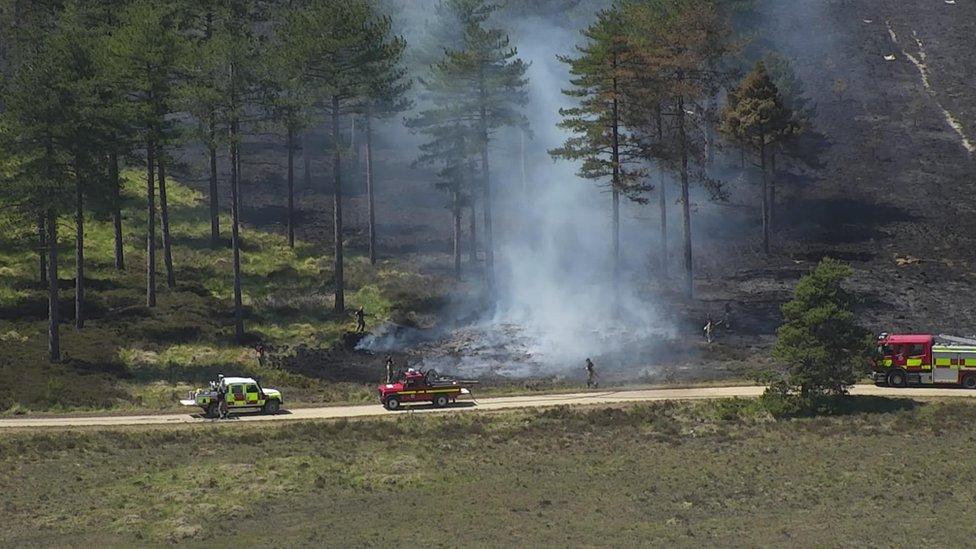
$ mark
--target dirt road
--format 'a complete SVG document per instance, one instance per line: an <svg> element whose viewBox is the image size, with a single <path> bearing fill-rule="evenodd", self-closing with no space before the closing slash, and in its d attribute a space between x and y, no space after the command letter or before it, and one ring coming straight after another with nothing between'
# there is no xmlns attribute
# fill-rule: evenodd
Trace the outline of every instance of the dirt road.
<svg viewBox="0 0 976 549"><path fill-rule="evenodd" d="M407 406L400 412L388 412L378 404L334 407L304 408L288 411L275 416L245 414L220 423L230 423L261 421L277 421L349 418L417 413L446 413L477 410L486 411L520 408L533 408L564 405L590 405L667 400L686 400L739 397L758 397L765 388L758 386L705 388L627 390L551 395L541 395L489 398L460 402L446 409L434 409L427 405ZM108 427L132 425L157 425L214 422L195 413L155 415L0 419L0 428L69 427ZM899 389L883 388L870 385L859 385L852 390L852 394L910 397L976 397L976 392L957 389L937 389L921 388Z"/></svg>

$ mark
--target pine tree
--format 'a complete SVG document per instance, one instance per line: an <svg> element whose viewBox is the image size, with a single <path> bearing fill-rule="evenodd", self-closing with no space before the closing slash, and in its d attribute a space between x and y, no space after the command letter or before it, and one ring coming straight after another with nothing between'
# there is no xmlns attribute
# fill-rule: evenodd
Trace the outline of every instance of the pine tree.
<svg viewBox="0 0 976 549"><path fill-rule="evenodd" d="M517 49L511 46L509 36L501 29L485 27L489 19L500 6L487 0L449 0L447 4L461 22L463 30L460 49L446 51L446 65L455 78L468 88L463 107L477 123L476 144L480 151L480 181L484 220L485 264L488 292L494 293L495 278L492 212L492 184L490 164L490 146L496 132L503 127L527 127L527 120L520 110L528 102L526 73L529 66L519 58Z"/></svg>
<svg viewBox="0 0 976 549"><path fill-rule="evenodd" d="M198 122L192 134L206 146L208 155L209 180L208 195L211 232L211 247L217 247L220 242L220 203L219 196L218 151L223 142L218 124L218 110L221 105L221 91L220 87L222 50L223 45L214 39L217 30L228 14L227 9L228 3L224 0L186 0L182 7L187 42L186 55L181 68L186 74L186 82L180 89L180 103Z"/></svg>
<svg viewBox="0 0 976 549"><path fill-rule="evenodd" d="M242 343L245 338L241 258L241 145L246 130L244 126L250 122L249 108L257 99L261 61L261 49L257 29L265 23L259 2L255 0L236 0L227 4L219 25L215 27L213 39L214 61L218 77L217 96L219 100L216 111L218 123L227 129L227 142L231 172L231 241L233 272L235 342Z"/></svg>
<svg viewBox="0 0 976 549"><path fill-rule="evenodd" d="M429 140L420 147L421 152L416 164L437 167L439 180L437 187L450 195L449 209L452 213L453 268L455 278L461 280L462 233L461 227L465 203L470 201L474 192L472 175L477 165L475 158L479 151L471 145L475 142L476 129L465 106L466 87L454 77L448 59L430 66L428 77L419 80L424 93L420 96L427 108L408 120L406 125L414 131L425 135Z"/></svg>
<svg viewBox="0 0 976 549"><path fill-rule="evenodd" d="M0 198L11 213L18 213L25 219L41 220L47 252L46 268L48 297L48 359L53 362L61 359L58 254L58 220L64 215L74 211L74 188L76 181L72 167L72 151L66 146L71 130L68 126L68 117L62 102L61 92L70 87L65 55L72 53L65 50L56 32L50 27L35 26L31 44L18 43L16 51L8 51L7 77L3 83L3 111L0 120Z"/></svg>
<svg viewBox="0 0 976 549"><path fill-rule="evenodd" d="M734 47L729 41L730 31L713 0L704 0L693 4L666 0L646 0L626 4L626 19L631 30L629 42L644 69L652 71L660 88L663 112L671 121L660 152L680 181L683 233L684 292L690 298L693 294L694 273L692 247L690 187L693 180L703 184L714 198L724 197L720 183L709 178L706 172L707 150L706 136L714 122L704 104L712 100L730 75L719 63ZM642 32L652 28L655 32Z"/></svg>
<svg viewBox="0 0 976 549"><path fill-rule="evenodd" d="M295 246L295 154L299 147L299 141L308 129L308 121L312 114L314 98L313 91L303 75L299 57L285 49L295 45L282 37L290 30L286 27L290 17L294 17L291 6L277 8L284 11L276 21L276 29L274 40L267 49L268 53L261 58L261 102L272 121L284 130L287 156L287 237L290 248Z"/></svg>
<svg viewBox="0 0 976 549"><path fill-rule="evenodd" d="M737 89L729 93L728 103L723 113L722 129L728 136L752 148L757 154L761 171L761 196L762 244L764 253L769 254L770 230L770 195L767 170L770 147L783 140L795 132L793 112L786 108L777 88L768 75L764 64L761 60L752 71L745 77Z"/></svg>
<svg viewBox="0 0 976 549"><path fill-rule="evenodd" d="M368 220L368 255L371 265L377 262L377 245L376 216L373 159L373 122L378 119L392 116L409 108L411 104L405 96L410 86L402 62L406 44L402 38L395 37L380 39L380 45L374 59L366 68L367 94L360 109L365 119L365 179L367 194ZM390 29L388 20L384 20L385 31L388 35Z"/></svg>
<svg viewBox="0 0 976 549"><path fill-rule="evenodd" d="M587 42L578 48L577 57L563 57L559 59L570 66L572 88L563 92L578 101L579 106L559 111L564 120L559 125L573 134L562 147L549 151L554 157L580 162L579 177L609 182L612 199L612 277L614 289L613 303L615 312L619 310L620 260L620 197L624 195L636 201L645 201L642 195L651 188L645 181L647 173L643 165L642 151L638 140L624 125L628 89L637 83L632 54L628 45L623 14L617 9L600 11L596 22L582 32Z"/></svg>
<svg viewBox="0 0 976 549"><path fill-rule="evenodd" d="M821 262L813 272L802 278L796 287L793 299L782 307L785 322L777 331L777 340L772 355L783 367L782 378L773 386L787 392L794 392L806 399L815 399L825 395L841 395L862 376L870 353L872 341L868 331L857 324L855 313L857 297L843 286L852 273L850 267L829 258Z"/></svg>
<svg viewBox="0 0 976 549"><path fill-rule="evenodd" d="M185 45L176 28L176 14L172 8L147 0L138 0L126 8L121 17L121 24L113 34L108 44L111 67L116 81L127 83L126 95L131 105L134 127L144 146L146 154L147 204L147 260L146 295L148 307L156 307L156 217L155 186L159 148L172 130L172 122L167 116L172 112L176 94L178 64L182 57Z"/></svg>
<svg viewBox="0 0 976 549"><path fill-rule="evenodd" d="M285 36L286 50L296 57L295 63L304 68L303 76L312 82L322 100L320 104L330 123L333 176L334 268L335 311L342 314L345 310L345 299L342 188L342 162L344 147L341 129L342 119L358 112L364 100L370 96L369 87L377 73L376 67L395 64L390 60L400 55L399 39L391 36L389 18L377 16L368 0L354 0L338 3L327 0L314 0L299 14L289 19Z"/></svg>

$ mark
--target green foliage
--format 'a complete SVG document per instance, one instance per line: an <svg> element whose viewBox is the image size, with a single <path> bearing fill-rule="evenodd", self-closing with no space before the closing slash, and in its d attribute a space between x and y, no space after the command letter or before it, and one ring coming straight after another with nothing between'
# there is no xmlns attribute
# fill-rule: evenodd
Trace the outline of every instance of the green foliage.
<svg viewBox="0 0 976 549"><path fill-rule="evenodd" d="M723 112L722 131L734 139L759 149L784 140L796 134L799 130L794 112L784 104L784 99L768 73L764 62L760 61L756 66L744 79L735 92L730 92L727 106Z"/></svg>
<svg viewBox="0 0 976 549"><path fill-rule="evenodd" d="M628 28L625 14L617 7L599 12L597 21L583 32L587 44L577 47L577 57L560 56L560 60L569 65L572 88L563 92L579 102L579 106L559 110L563 120L559 126L573 134L562 147L550 151L551 156L580 162L579 176L587 179L610 180L611 187L639 203L647 200L641 196L651 188L645 181L648 172L644 166L645 152L637 136L625 126L624 120L637 103L634 97L642 85L639 59L627 38Z"/></svg>
<svg viewBox="0 0 976 549"><path fill-rule="evenodd" d="M813 272L801 279L796 288L793 300L783 306L785 322L778 330L773 356L783 367L779 378L770 389L770 393L797 394L804 399L816 399L822 396L844 394L847 388L855 383L864 372L871 349L870 332L857 324L854 310L858 298L843 287L844 281L852 275L851 269L838 261L828 258L822 261Z"/></svg>
<svg viewBox="0 0 976 549"><path fill-rule="evenodd" d="M290 402L367 401L375 396L362 382L332 382L280 368L262 368L252 347L233 345L228 320L231 307L230 250L209 248L209 212L200 192L173 179L169 185L174 257L182 269L178 287L162 293L157 309L146 308L142 288L145 274L136 269L117 271L111 261L114 245L112 222L95 218L86 219L86 251L89 258L89 323L83 331L63 330L64 363L47 366L45 360L46 293L36 284L36 255L9 234L0 235L0 345L5 351L0 358L0 377L6 381L6 393L0 397L0 411L14 407L20 410L173 409L177 396L222 372L256 376L287 393ZM299 241L292 250L283 235L247 228L243 231L244 261L243 293L251 336L273 346L328 348L340 341L343 333L354 328L353 317L333 315L328 282L332 257L311 243ZM366 258L352 256L348 280L353 305L365 305L371 326L394 318L404 322L414 311L430 312L426 303L443 297L444 287L435 279L387 262L373 267ZM125 225L123 236L132 264L143 264L146 214L141 202L147 190L144 169L122 172ZM71 280L62 279L61 303L68 304L72 291ZM63 230L60 245L67 248L74 244L72 231ZM60 392L46 382L53 379L72 390ZM74 264L72 256L61 257L62 269ZM0 211L0 225L14 214Z"/></svg>

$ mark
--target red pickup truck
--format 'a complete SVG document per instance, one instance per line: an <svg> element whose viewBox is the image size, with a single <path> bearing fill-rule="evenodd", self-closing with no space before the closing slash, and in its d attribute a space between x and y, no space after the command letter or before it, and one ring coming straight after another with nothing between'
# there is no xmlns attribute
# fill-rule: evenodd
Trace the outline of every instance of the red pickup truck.
<svg viewBox="0 0 976 549"><path fill-rule="evenodd" d="M378 387L380 401L387 410L393 411L398 409L405 403L428 402L439 408L445 407L449 404L455 402L459 396L471 393L468 389L462 386L461 381L438 376L434 370L430 370L425 373L411 369L407 371L401 379L388 384L383 384Z"/></svg>

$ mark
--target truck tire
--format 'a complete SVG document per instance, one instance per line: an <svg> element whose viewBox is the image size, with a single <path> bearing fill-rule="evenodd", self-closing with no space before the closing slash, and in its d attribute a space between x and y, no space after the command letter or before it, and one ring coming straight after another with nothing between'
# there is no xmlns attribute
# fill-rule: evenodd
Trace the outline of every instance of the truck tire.
<svg viewBox="0 0 976 549"><path fill-rule="evenodd" d="M966 374L962 379L962 386L967 389L976 389L976 374Z"/></svg>
<svg viewBox="0 0 976 549"><path fill-rule="evenodd" d="M267 415L275 415L279 412L281 403L279 399L271 399L266 401L262 409L263 413Z"/></svg>
<svg viewBox="0 0 976 549"><path fill-rule="evenodd" d="M443 408L447 406L449 402L449 398L445 395L442 394L435 397L433 402L435 407L439 408Z"/></svg>
<svg viewBox="0 0 976 549"><path fill-rule="evenodd" d="M212 419L219 417L219 411L218 406L216 402L211 402L205 410L204 417Z"/></svg>
<svg viewBox="0 0 976 549"><path fill-rule="evenodd" d="M888 384L889 386L902 388L907 386L907 376L905 372L901 370L894 370L888 374Z"/></svg>
<svg viewBox="0 0 976 549"><path fill-rule="evenodd" d="M394 411L400 409L400 401L398 397L394 396L389 396L383 404L386 409L390 411Z"/></svg>

